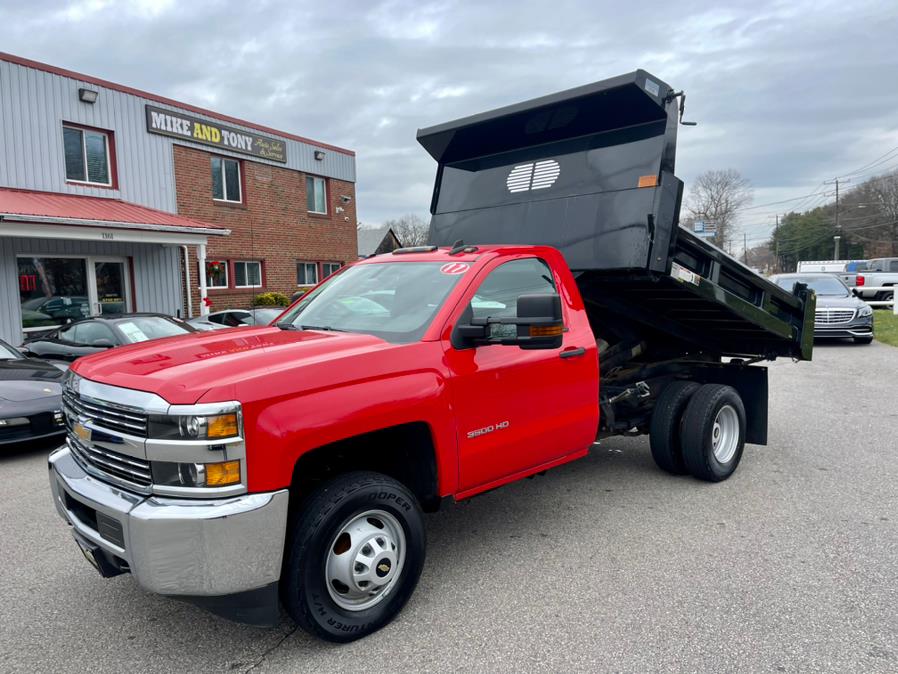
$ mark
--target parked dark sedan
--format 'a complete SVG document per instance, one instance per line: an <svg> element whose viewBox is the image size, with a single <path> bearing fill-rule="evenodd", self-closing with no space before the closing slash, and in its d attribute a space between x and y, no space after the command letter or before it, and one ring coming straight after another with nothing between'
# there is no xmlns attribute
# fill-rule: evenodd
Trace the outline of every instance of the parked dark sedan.
<svg viewBox="0 0 898 674"><path fill-rule="evenodd" d="M72 361L82 356L102 351L109 348L165 337L180 335L198 331L185 322L162 314L144 313L109 315L77 321L44 335L26 340L21 348L26 354L49 359L58 359Z"/></svg>
<svg viewBox="0 0 898 674"><path fill-rule="evenodd" d="M0 446L63 434L65 430L61 399L61 383L65 373L51 364L40 360L28 358L5 342L0 341Z"/></svg>
<svg viewBox="0 0 898 674"><path fill-rule="evenodd" d="M795 283L805 283L816 292L817 299L814 332L815 338L853 338L856 343L870 344L873 339L873 311L871 307L853 294L845 284L836 276L826 273L796 273L775 275L770 279L781 287L791 292Z"/></svg>

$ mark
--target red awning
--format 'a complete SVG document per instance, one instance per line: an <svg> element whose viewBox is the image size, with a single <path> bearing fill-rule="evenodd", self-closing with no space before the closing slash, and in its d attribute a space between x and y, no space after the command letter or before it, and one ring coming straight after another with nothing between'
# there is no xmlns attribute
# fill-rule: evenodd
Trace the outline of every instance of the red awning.
<svg viewBox="0 0 898 674"><path fill-rule="evenodd" d="M205 235L229 235L229 229L178 215L137 205L117 199L5 188L0 188L0 221L73 225L132 229L152 231L187 233Z"/></svg>

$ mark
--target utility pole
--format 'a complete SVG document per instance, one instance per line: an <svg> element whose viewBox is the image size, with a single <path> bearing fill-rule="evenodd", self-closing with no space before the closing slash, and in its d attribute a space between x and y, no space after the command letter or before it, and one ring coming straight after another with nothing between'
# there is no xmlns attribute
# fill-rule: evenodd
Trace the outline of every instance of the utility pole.
<svg viewBox="0 0 898 674"><path fill-rule="evenodd" d="M743 234L743 254L744 262L747 266L748 262L748 255L747 238L747 234L745 231Z"/></svg>
<svg viewBox="0 0 898 674"><path fill-rule="evenodd" d="M775 219L774 242L775 246L774 255L774 272L778 274L781 270L781 267L779 253L779 215L775 214Z"/></svg>
<svg viewBox="0 0 898 674"><path fill-rule="evenodd" d="M835 225L836 233L834 237L835 243L835 259L839 260L839 244L841 236L840 215L840 197L839 188L840 182L846 183L851 181L851 179L843 179L835 178L830 181L824 181L824 184L835 184Z"/></svg>

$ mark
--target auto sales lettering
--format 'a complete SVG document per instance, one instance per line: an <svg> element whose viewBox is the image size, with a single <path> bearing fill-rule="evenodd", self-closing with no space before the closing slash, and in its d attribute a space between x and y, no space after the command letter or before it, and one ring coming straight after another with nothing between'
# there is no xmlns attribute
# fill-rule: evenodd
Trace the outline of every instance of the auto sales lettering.
<svg viewBox="0 0 898 674"><path fill-rule="evenodd" d="M237 129L170 110L164 110L147 104L146 109L147 128L148 132L200 143L283 163L286 163L286 145L285 141Z"/></svg>

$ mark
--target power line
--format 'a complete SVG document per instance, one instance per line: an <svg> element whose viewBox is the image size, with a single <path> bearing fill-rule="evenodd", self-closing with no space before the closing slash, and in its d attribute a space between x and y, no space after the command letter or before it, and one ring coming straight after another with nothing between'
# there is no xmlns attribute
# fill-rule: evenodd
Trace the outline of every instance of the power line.
<svg viewBox="0 0 898 674"><path fill-rule="evenodd" d="M876 159L851 172L839 176L840 178L845 177L852 177L875 166L896 157L890 157L888 156L898 152L898 145Z"/></svg>
<svg viewBox="0 0 898 674"><path fill-rule="evenodd" d="M749 210L753 210L764 207L781 204L805 199L816 195L820 193L816 190L809 194L787 199L753 206L743 207L735 210L734 212L737 212Z"/></svg>

